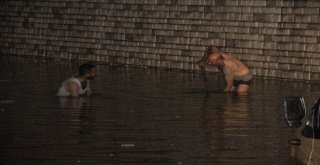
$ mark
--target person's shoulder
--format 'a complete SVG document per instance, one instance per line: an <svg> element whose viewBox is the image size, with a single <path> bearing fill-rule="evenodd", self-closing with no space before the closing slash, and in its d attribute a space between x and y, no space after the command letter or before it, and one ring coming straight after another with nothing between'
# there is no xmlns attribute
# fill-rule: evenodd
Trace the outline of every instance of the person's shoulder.
<svg viewBox="0 0 320 165"><path fill-rule="evenodd" d="M68 83L68 87L71 91L71 89L75 89L75 90L80 88L79 84L77 82L73 81L69 81Z"/></svg>
<svg viewBox="0 0 320 165"><path fill-rule="evenodd" d="M76 78L74 77L72 77L66 80L67 84L71 85L75 85L79 86L80 81Z"/></svg>

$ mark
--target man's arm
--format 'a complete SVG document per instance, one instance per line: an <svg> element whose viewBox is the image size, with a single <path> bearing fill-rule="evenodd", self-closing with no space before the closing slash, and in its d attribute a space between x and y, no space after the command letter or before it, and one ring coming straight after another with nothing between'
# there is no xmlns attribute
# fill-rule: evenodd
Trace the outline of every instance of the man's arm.
<svg viewBox="0 0 320 165"><path fill-rule="evenodd" d="M198 65L202 71L203 69L204 71L206 64L207 66L207 62L208 56L207 52L205 52L201 59L198 61Z"/></svg>
<svg viewBox="0 0 320 165"><path fill-rule="evenodd" d="M92 89L89 81L88 80L86 94L87 96L91 96L93 92L92 93Z"/></svg>
<svg viewBox="0 0 320 165"><path fill-rule="evenodd" d="M227 92L230 92L234 90L233 87L234 89L233 82L233 74L225 67L223 70L224 72L226 84L227 84L225 90L223 91Z"/></svg>
<svg viewBox="0 0 320 165"><path fill-rule="evenodd" d="M226 83L227 83L226 87L224 91L226 92L230 92L233 91L233 80L232 76L225 76Z"/></svg>
<svg viewBox="0 0 320 165"><path fill-rule="evenodd" d="M78 84L72 81L71 80L68 84L68 88L71 95L71 96L76 97L80 96L79 95L79 86L77 85Z"/></svg>
<svg viewBox="0 0 320 165"><path fill-rule="evenodd" d="M205 52L201 59L197 62L198 65L201 71L203 80L204 80L205 87L208 91L209 84L208 86L208 81L206 71L207 60L208 56L207 52Z"/></svg>

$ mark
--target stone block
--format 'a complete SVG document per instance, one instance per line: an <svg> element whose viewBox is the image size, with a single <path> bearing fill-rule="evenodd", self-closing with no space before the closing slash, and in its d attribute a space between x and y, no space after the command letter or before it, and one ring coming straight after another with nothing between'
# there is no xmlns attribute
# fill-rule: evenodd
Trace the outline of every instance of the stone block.
<svg viewBox="0 0 320 165"><path fill-rule="evenodd" d="M270 62L272 63L268 63L268 69L279 69L279 63L275 62Z"/></svg>
<svg viewBox="0 0 320 165"><path fill-rule="evenodd" d="M225 46L229 48L232 48L237 47L237 41L235 40L226 40L225 42Z"/></svg>
<svg viewBox="0 0 320 165"><path fill-rule="evenodd" d="M228 5L232 6L233 4L231 1L227 0L215 0L214 3L215 6L224 6Z"/></svg>
<svg viewBox="0 0 320 165"><path fill-rule="evenodd" d="M175 69L183 69L183 63L178 61L171 61L170 64L170 68Z"/></svg>
<svg viewBox="0 0 320 165"><path fill-rule="evenodd" d="M320 52L320 46L319 48L320 44L307 44L306 47L306 51L315 52Z"/></svg>
<svg viewBox="0 0 320 165"><path fill-rule="evenodd" d="M285 79L296 79L294 75L296 73L294 71L284 70L282 70L281 73L281 77Z"/></svg>
<svg viewBox="0 0 320 165"><path fill-rule="evenodd" d="M170 61L160 61L159 67L164 68L171 68L170 65L171 64Z"/></svg>
<svg viewBox="0 0 320 165"><path fill-rule="evenodd" d="M310 68L310 72L318 72L319 74L320 71L319 67L318 67L315 65L311 65Z"/></svg>
<svg viewBox="0 0 320 165"><path fill-rule="evenodd" d="M191 0L179 0L178 3L178 5L191 5Z"/></svg>
<svg viewBox="0 0 320 165"><path fill-rule="evenodd" d="M320 78L320 73L318 72L314 73L316 72L312 72L311 74L310 72L310 80L314 80L318 81Z"/></svg>
<svg viewBox="0 0 320 165"><path fill-rule="evenodd" d="M285 71L286 70L290 70L290 64L280 63L279 64L279 69Z"/></svg>
<svg viewBox="0 0 320 165"><path fill-rule="evenodd" d="M304 67L304 65L300 64L291 64L290 67L291 70L298 71L302 71Z"/></svg>
<svg viewBox="0 0 320 165"><path fill-rule="evenodd" d="M240 54L240 57L238 57L242 60L250 61L255 59L253 58L258 56L257 55L249 54Z"/></svg>
<svg viewBox="0 0 320 165"><path fill-rule="evenodd" d="M302 80L307 80L307 81L311 80L311 73L307 72L303 72L299 74L299 78Z"/></svg>

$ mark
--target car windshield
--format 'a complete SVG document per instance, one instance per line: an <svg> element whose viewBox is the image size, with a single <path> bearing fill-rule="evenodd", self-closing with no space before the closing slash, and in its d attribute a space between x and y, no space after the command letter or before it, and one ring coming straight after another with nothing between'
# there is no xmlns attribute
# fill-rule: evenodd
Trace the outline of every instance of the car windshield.
<svg viewBox="0 0 320 165"><path fill-rule="evenodd" d="M288 126L291 127L300 127L302 124L302 120L304 120L305 119L306 111L304 99L303 97L286 97L284 101L284 109L287 121Z"/></svg>

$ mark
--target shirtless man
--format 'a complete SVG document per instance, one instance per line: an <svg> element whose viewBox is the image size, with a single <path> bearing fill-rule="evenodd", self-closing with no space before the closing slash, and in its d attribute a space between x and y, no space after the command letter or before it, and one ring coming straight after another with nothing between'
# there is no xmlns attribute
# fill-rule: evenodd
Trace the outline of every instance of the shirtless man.
<svg viewBox="0 0 320 165"><path fill-rule="evenodd" d="M89 80L93 80L97 75L97 70L94 65L88 64L83 64L79 66L79 73L72 77L64 81L59 89L57 96L70 96L77 97L83 95L90 96L92 95L92 91L91 87L90 82Z"/></svg>
<svg viewBox="0 0 320 165"><path fill-rule="evenodd" d="M213 50L209 52L208 53L207 58L205 62L203 62L209 65L215 66L221 71L224 73L226 83L227 83L226 87L224 91L226 92L237 91L237 93L241 94L242 93L247 93L250 84L252 79L252 75L251 75L247 66L236 57L227 54L217 50Z"/></svg>

